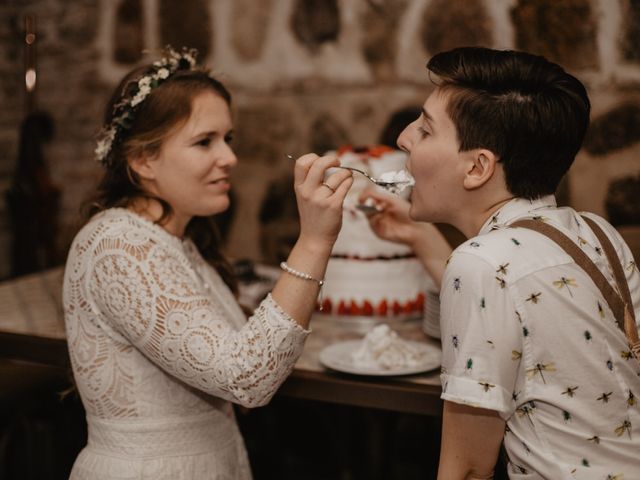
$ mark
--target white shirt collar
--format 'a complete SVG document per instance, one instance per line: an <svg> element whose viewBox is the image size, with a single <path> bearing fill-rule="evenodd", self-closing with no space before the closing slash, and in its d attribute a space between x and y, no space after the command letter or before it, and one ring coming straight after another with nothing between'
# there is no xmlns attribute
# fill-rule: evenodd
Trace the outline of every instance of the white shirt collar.
<svg viewBox="0 0 640 480"><path fill-rule="evenodd" d="M520 218L536 216L536 211L547 208L553 208L557 206L556 200L554 195L547 195L534 200L530 200L522 198L514 198L503 206L485 221L478 234L479 235L485 234L496 228L505 226Z"/></svg>

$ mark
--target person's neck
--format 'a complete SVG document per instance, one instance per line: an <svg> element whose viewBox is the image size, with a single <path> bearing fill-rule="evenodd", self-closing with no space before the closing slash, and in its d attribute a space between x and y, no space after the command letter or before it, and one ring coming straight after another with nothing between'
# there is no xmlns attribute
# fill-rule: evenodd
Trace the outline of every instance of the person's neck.
<svg viewBox="0 0 640 480"><path fill-rule="evenodd" d="M465 211L462 208L460 215L455 220L452 225L462 232L467 238L475 237L486 222L490 218L501 208L507 203L516 198L511 194L507 192L505 194L486 202L479 202L476 208L470 208Z"/></svg>
<svg viewBox="0 0 640 480"><path fill-rule="evenodd" d="M129 207L130 209L139 215L155 223L162 217L163 211L162 205L156 200L145 198L138 198L131 203ZM184 235L188 221L183 221L173 212L162 222L157 224L169 233L181 239Z"/></svg>

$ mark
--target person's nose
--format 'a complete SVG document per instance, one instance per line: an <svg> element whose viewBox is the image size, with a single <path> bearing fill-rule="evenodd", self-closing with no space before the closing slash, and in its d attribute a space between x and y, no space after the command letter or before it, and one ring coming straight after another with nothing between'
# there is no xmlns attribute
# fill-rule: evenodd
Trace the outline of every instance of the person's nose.
<svg viewBox="0 0 640 480"><path fill-rule="evenodd" d="M397 142L398 147L405 152L410 153L412 145L412 132L414 129L414 122L408 124L398 137Z"/></svg>
<svg viewBox="0 0 640 480"><path fill-rule="evenodd" d="M218 165L222 168L230 169L236 166L238 162L238 159L230 145L225 145L225 149L222 153L219 159Z"/></svg>

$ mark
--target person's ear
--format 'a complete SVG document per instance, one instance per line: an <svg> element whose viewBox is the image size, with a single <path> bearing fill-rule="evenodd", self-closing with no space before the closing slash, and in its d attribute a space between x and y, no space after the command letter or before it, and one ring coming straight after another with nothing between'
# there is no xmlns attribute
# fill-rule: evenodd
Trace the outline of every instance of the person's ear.
<svg viewBox="0 0 640 480"><path fill-rule="evenodd" d="M464 188L468 190L473 190L481 187L491 179L496 171L498 160L497 156L489 150L483 149L478 149L468 153L470 154L464 179Z"/></svg>
<svg viewBox="0 0 640 480"><path fill-rule="evenodd" d="M137 174L140 179L145 180L153 180L155 176L154 162L153 161L154 157L147 152L141 152L129 156L127 160L129 165L129 168Z"/></svg>

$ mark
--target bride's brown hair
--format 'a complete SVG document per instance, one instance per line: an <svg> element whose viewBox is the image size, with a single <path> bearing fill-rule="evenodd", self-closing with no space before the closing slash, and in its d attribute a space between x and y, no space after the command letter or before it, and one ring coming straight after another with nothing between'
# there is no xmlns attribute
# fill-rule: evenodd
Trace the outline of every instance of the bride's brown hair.
<svg viewBox="0 0 640 480"><path fill-rule="evenodd" d="M162 216L155 222L161 225L173 214L171 206L165 201L145 191L141 186L139 177L129 166L128 159L141 154L155 155L168 135L187 122L191 113L193 98L205 91L211 91L223 99L231 107L231 95L224 85L213 77L203 68L176 71L161 84L153 89L137 108L130 126L123 130L112 144L108 162L96 191L83 210L86 220L104 210L116 207L127 208L137 199L144 198L156 200L162 207ZM192 240L205 260L213 266L233 292L237 294L237 283L230 265L220 251L222 241L214 217L194 217L186 227L185 236ZM137 80L155 67L151 65L132 70L118 85L106 107L104 122L106 126L112 124L114 108L124 98L130 98L137 87Z"/></svg>

